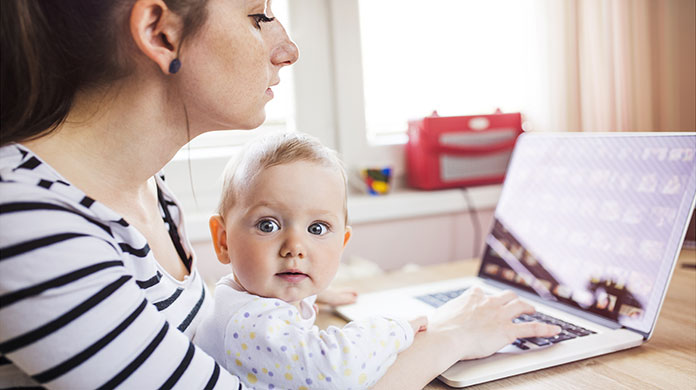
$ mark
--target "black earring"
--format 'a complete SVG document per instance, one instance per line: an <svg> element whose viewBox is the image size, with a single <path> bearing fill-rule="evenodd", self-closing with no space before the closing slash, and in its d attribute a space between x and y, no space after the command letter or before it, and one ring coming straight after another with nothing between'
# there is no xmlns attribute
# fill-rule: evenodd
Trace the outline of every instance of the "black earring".
<svg viewBox="0 0 696 390"><path fill-rule="evenodd" d="M176 58L172 60L169 66L169 73L172 74L176 74L180 69L182 64L178 58Z"/></svg>

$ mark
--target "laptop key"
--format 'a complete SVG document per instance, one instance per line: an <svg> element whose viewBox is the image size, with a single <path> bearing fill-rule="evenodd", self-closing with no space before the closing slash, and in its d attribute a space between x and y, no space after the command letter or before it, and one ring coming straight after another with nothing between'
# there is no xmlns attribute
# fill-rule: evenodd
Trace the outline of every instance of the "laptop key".
<svg viewBox="0 0 696 390"><path fill-rule="evenodd" d="M445 293L449 299L453 299L457 297L463 293L466 289L462 289L458 290L452 291Z"/></svg>
<svg viewBox="0 0 696 390"><path fill-rule="evenodd" d="M529 314L530 317L541 321L546 321L552 318L548 316L543 313L536 311L538 312L532 313L534 314Z"/></svg>
<svg viewBox="0 0 696 390"><path fill-rule="evenodd" d="M441 306L448 301L457 297L467 290L467 288L445 292L431 294L415 297L425 303L437 308Z"/></svg>
<svg viewBox="0 0 696 390"><path fill-rule="evenodd" d="M528 322L535 321L535 319L531 316L527 314L523 314L517 317L521 322Z"/></svg>
<svg viewBox="0 0 696 390"><path fill-rule="evenodd" d="M547 339L552 343L556 343L567 340L572 339L577 337L573 334L562 332L558 334Z"/></svg>
<svg viewBox="0 0 696 390"><path fill-rule="evenodd" d="M574 329L566 329L564 330L579 337L581 337L589 335L593 333L595 333L583 328L576 328Z"/></svg>
<svg viewBox="0 0 696 390"><path fill-rule="evenodd" d="M436 308L439 307L445 303L431 295L427 295L423 296L420 296L416 298L427 304Z"/></svg>
<svg viewBox="0 0 696 390"><path fill-rule="evenodd" d="M530 342L538 346L543 346L550 345L551 343L548 339L544 338L536 337L532 337L530 338L524 338L523 340Z"/></svg>
<svg viewBox="0 0 696 390"><path fill-rule="evenodd" d="M441 301L443 304L451 299L446 293L436 293L431 295L432 296L437 299Z"/></svg>
<svg viewBox="0 0 696 390"><path fill-rule="evenodd" d="M581 337L596 333L594 332L579 326L575 325L540 312L536 312L530 315L524 314L518 317L515 322L533 321L537 321L547 323L561 327L564 332L572 335L572 337L567 337L559 341L561 341L576 337Z"/></svg>
<svg viewBox="0 0 696 390"><path fill-rule="evenodd" d="M543 322L545 322L553 325L557 325L563 328L570 326L570 324L564 321L556 319L550 318L547 320Z"/></svg>
<svg viewBox="0 0 696 390"><path fill-rule="evenodd" d="M514 345L519 348L523 350L529 350L530 348L530 347L526 345L524 340L520 339L517 339L516 341L511 344Z"/></svg>

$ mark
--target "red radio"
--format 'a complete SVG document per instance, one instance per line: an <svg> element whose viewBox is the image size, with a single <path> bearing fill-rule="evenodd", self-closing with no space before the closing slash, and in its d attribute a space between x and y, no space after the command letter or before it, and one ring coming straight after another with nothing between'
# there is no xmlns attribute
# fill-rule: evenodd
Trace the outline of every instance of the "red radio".
<svg viewBox="0 0 696 390"><path fill-rule="evenodd" d="M435 113L431 116L409 122L408 134L409 138L406 148L407 172L409 186L428 190L502 183L510 156L516 140L522 132L522 122L520 113L448 117L440 117Z"/></svg>

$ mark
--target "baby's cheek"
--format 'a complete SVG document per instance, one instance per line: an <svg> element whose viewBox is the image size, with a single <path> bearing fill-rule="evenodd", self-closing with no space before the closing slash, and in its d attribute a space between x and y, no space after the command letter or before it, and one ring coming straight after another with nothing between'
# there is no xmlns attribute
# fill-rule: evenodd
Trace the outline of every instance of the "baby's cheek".
<svg viewBox="0 0 696 390"><path fill-rule="evenodd" d="M338 270L338 264L332 265L325 264L327 265L323 265L323 269L321 269L320 274L321 275L320 279L319 288L323 289L327 288L331 283L335 277Z"/></svg>
<svg viewBox="0 0 696 390"><path fill-rule="evenodd" d="M235 273L237 281L242 287L246 291L250 293L258 295L262 295L262 285L260 275L255 274L252 270L246 269L242 269Z"/></svg>

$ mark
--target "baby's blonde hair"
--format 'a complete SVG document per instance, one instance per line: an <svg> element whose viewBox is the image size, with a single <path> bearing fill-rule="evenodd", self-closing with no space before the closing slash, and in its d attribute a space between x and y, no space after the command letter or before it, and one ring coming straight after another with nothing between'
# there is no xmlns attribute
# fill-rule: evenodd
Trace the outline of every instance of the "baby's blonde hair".
<svg viewBox="0 0 696 390"><path fill-rule="evenodd" d="M272 134L258 138L245 145L244 149L237 157L229 162L225 170L223 177L222 193L217 213L224 218L226 214L237 202L240 194L255 178L258 174L271 167L279 165L302 161L316 163L323 166L336 169L341 176L344 186L344 210L345 220L347 224L347 181L345 169L340 159L335 151L325 146L316 138L305 134L294 132L285 132Z"/></svg>

